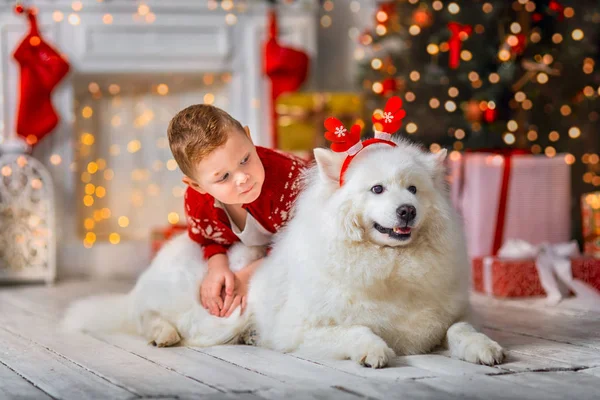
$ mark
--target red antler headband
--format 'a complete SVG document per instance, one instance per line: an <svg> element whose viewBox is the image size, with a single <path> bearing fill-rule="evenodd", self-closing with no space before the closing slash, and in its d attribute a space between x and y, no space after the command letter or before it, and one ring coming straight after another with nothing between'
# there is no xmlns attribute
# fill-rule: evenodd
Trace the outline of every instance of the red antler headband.
<svg viewBox="0 0 600 400"><path fill-rule="evenodd" d="M389 99L384 109L383 114L379 113L373 114L372 120L374 124L374 138L361 141L360 136L361 127L357 124L353 125L349 133L339 120L333 117L327 118L324 123L326 129L325 138L332 142L331 149L335 152L344 153L348 154L343 163L340 173L340 187L343 183L343 177L351 161L361 150L370 145L380 143L387 144L394 147L397 145L390 140L392 134L396 132L402 125L402 120L407 113L402 108L402 101L399 97L395 96Z"/></svg>

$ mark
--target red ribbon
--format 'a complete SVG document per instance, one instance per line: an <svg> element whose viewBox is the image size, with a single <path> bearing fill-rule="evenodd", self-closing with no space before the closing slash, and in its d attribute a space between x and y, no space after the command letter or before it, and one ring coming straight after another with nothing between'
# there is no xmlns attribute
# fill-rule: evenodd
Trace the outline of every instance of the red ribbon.
<svg viewBox="0 0 600 400"><path fill-rule="evenodd" d="M488 153L502 156L504 161L500 191L498 209L494 232L494 239L492 247L492 255L496 255L502 245L505 225L507 204L512 165L512 157L516 155L528 155L532 153L528 150L518 149L479 149L475 150L467 149L465 153ZM461 162L460 177L461 187L459 190L462 198L462 190L464 186L464 168L465 162Z"/></svg>
<svg viewBox="0 0 600 400"><path fill-rule="evenodd" d="M451 32L451 36L448 41L449 49L449 67L453 69L458 68L460 60L460 54L462 43L461 36L467 35L467 37L471 35L472 31L472 27L469 25L462 25L456 22L448 22L448 28Z"/></svg>

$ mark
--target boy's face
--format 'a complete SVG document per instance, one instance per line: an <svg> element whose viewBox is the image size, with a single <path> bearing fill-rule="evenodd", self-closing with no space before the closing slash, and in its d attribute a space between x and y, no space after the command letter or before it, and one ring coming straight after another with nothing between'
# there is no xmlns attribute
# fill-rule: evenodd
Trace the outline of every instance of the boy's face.
<svg viewBox="0 0 600 400"><path fill-rule="evenodd" d="M195 180L184 176L184 182L200 193L208 193L220 202L233 205L250 203L257 199L261 192L265 174L263 165L250 138L249 130L245 127L246 133L233 131L229 133L228 139L224 145L216 149L196 165Z"/></svg>

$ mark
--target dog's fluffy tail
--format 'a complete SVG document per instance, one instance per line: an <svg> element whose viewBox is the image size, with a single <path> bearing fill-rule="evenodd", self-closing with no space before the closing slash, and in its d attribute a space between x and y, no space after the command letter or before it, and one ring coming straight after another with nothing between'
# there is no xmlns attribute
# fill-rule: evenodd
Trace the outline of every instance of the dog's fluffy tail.
<svg viewBox="0 0 600 400"><path fill-rule="evenodd" d="M70 331L105 332L116 332L135 333L135 326L130 313L130 297L126 294L107 294L85 298L77 301L70 305L66 312L62 323L64 328Z"/></svg>

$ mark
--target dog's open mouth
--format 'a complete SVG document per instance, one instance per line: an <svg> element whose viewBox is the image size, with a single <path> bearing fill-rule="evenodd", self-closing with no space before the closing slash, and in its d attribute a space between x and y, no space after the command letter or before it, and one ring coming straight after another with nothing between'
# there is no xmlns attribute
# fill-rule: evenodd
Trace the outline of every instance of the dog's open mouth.
<svg viewBox="0 0 600 400"><path fill-rule="evenodd" d="M408 240L411 236L412 228L408 226L402 227L386 228L375 222L374 227L377 231L383 234L387 234L389 236L394 239L401 240Z"/></svg>

